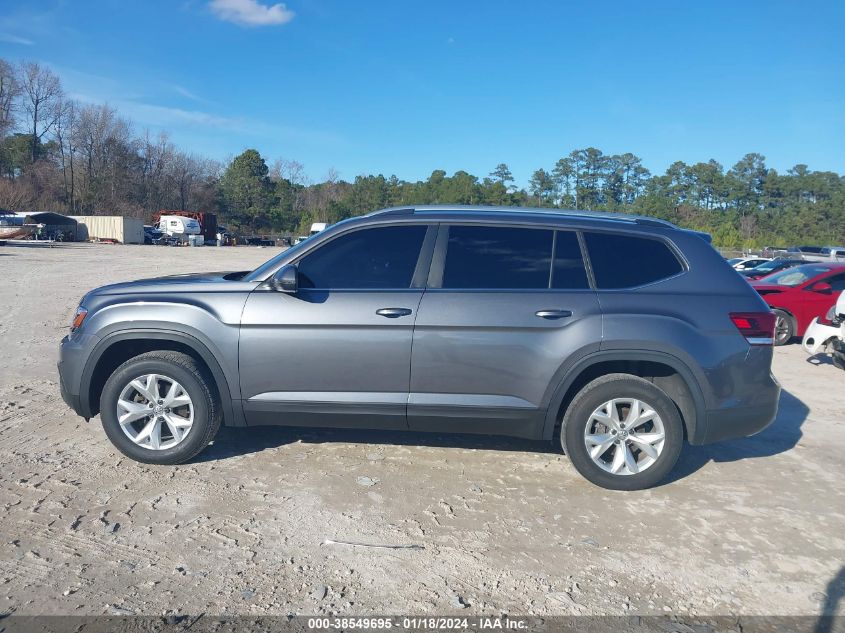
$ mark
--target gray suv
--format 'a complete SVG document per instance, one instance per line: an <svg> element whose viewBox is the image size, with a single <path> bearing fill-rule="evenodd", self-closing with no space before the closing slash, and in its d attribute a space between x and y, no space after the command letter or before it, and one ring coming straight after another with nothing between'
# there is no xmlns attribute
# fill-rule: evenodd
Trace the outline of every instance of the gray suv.
<svg viewBox="0 0 845 633"><path fill-rule="evenodd" d="M578 212L445 206L389 209L340 222L249 272L176 276L109 285L89 292L81 301L70 334L62 340L59 370L63 399L85 419L100 414L105 432L120 452L143 463L172 464L188 461L207 446L221 426L285 425L496 434L560 442L576 469L592 482L606 488L630 490L654 486L674 467L685 440L696 445L755 434L774 420L780 389L770 372L774 317L757 293L711 247L708 236L650 218Z"/></svg>

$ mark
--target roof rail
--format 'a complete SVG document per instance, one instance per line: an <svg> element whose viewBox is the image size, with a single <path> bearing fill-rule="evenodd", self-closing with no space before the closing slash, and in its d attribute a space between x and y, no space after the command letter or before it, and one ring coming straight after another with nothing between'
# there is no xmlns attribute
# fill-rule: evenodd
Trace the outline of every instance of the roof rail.
<svg viewBox="0 0 845 633"><path fill-rule="evenodd" d="M412 215L415 210L413 207L393 207L390 208L374 211L366 215L366 217L378 216L391 215Z"/></svg>
<svg viewBox="0 0 845 633"><path fill-rule="evenodd" d="M441 205L422 205L411 207L393 207L368 213L366 217L392 215L410 215L427 212L449 211L474 213L523 213L535 215L547 215L606 220L672 228L679 228L674 224L663 219L612 212L541 208L527 208L487 206L439 204Z"/></svg>

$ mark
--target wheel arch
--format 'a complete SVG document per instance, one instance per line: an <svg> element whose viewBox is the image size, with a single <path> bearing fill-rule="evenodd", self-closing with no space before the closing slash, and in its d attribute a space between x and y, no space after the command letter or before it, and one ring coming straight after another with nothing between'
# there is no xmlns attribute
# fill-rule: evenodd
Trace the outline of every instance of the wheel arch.
<svg viewBox="0 0 845 633"><path fill-rule="evenodd" d="M581 359L567 372L554 391L548 405L543 431L543 438L549 440L553 438L566 410L576 394L588 383L598 377L611 373L626 373L646 378L667 393L679 409L683 422L686 436L693 445L704 435L706 420L706 408L704 396L692 370L681 360L667 353L645 350L607 350L593 353Z"/></svg>
<svg viewBox="0 0 845 633"><path fill-rule="evenodd" d="M243 416L239 406L233 401L229 384L220 363L213 353L201 340L187 333L172 330L147 329L116 332L105 337L94 347L83 370L80 387L80 404L84 417L89 418L99 414L99 396L107 379L118 366L130 358L147 351L167 350L180 351L189 355L207 368L213 379L221 401L225 424L232 426L243 426Z"/></svg>

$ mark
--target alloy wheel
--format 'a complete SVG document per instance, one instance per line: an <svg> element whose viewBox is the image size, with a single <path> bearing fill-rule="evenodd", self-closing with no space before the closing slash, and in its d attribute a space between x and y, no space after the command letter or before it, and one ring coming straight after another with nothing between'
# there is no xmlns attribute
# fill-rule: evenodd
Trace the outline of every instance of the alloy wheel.
<svg viewBox="0 0 845 633"><path fill-rule="evenodd" d="M780 343L786 342L789 336L790 327L786 317L778 315L776 318L775 329L775 339Z"/></svg>
<svg viewBox="0 0 845 633"><path fill-rule="evenodd" d="M122 390L117 402L117 418L121 428L126 436L137 445L150 450L165 450L178 446L188 435L193 425L194 417L194 407L191 398L182 385L172 378L161 374L146 374L131 380Z"/></svg>
<svg viewBox="0 0 845 633"><path fill-rule="evenodd" d="M654 464L662 453L665 442L665 430L662 420L653 407L644 401L632 398L618 398L607 401L593 411L585 428L584 439L588 454L595 464L607 472L616 475L632 475L643 472Z"/></svg>

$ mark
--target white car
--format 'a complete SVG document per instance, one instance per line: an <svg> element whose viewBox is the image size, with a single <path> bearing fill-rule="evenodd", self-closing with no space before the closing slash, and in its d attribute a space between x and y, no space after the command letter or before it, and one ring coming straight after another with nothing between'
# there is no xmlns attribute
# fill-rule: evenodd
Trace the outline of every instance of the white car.
<svg viewBox="0 0 845 633"><path fill-rule="evenodd" d="M736 270L748 270L766 262L771 261L771 258L755 257L743 257L739 258L733 258L726 261Z"/></svg>
<svg viewBox="0 0 845 633"><path fill-rule="evenodd" d="M812 356L821 352L831 354L834 365L845 370L845 291L839 297L836 304L832 306L823 318L815 317L807 329L802 340L802 345L805 351Z"/></svg>

